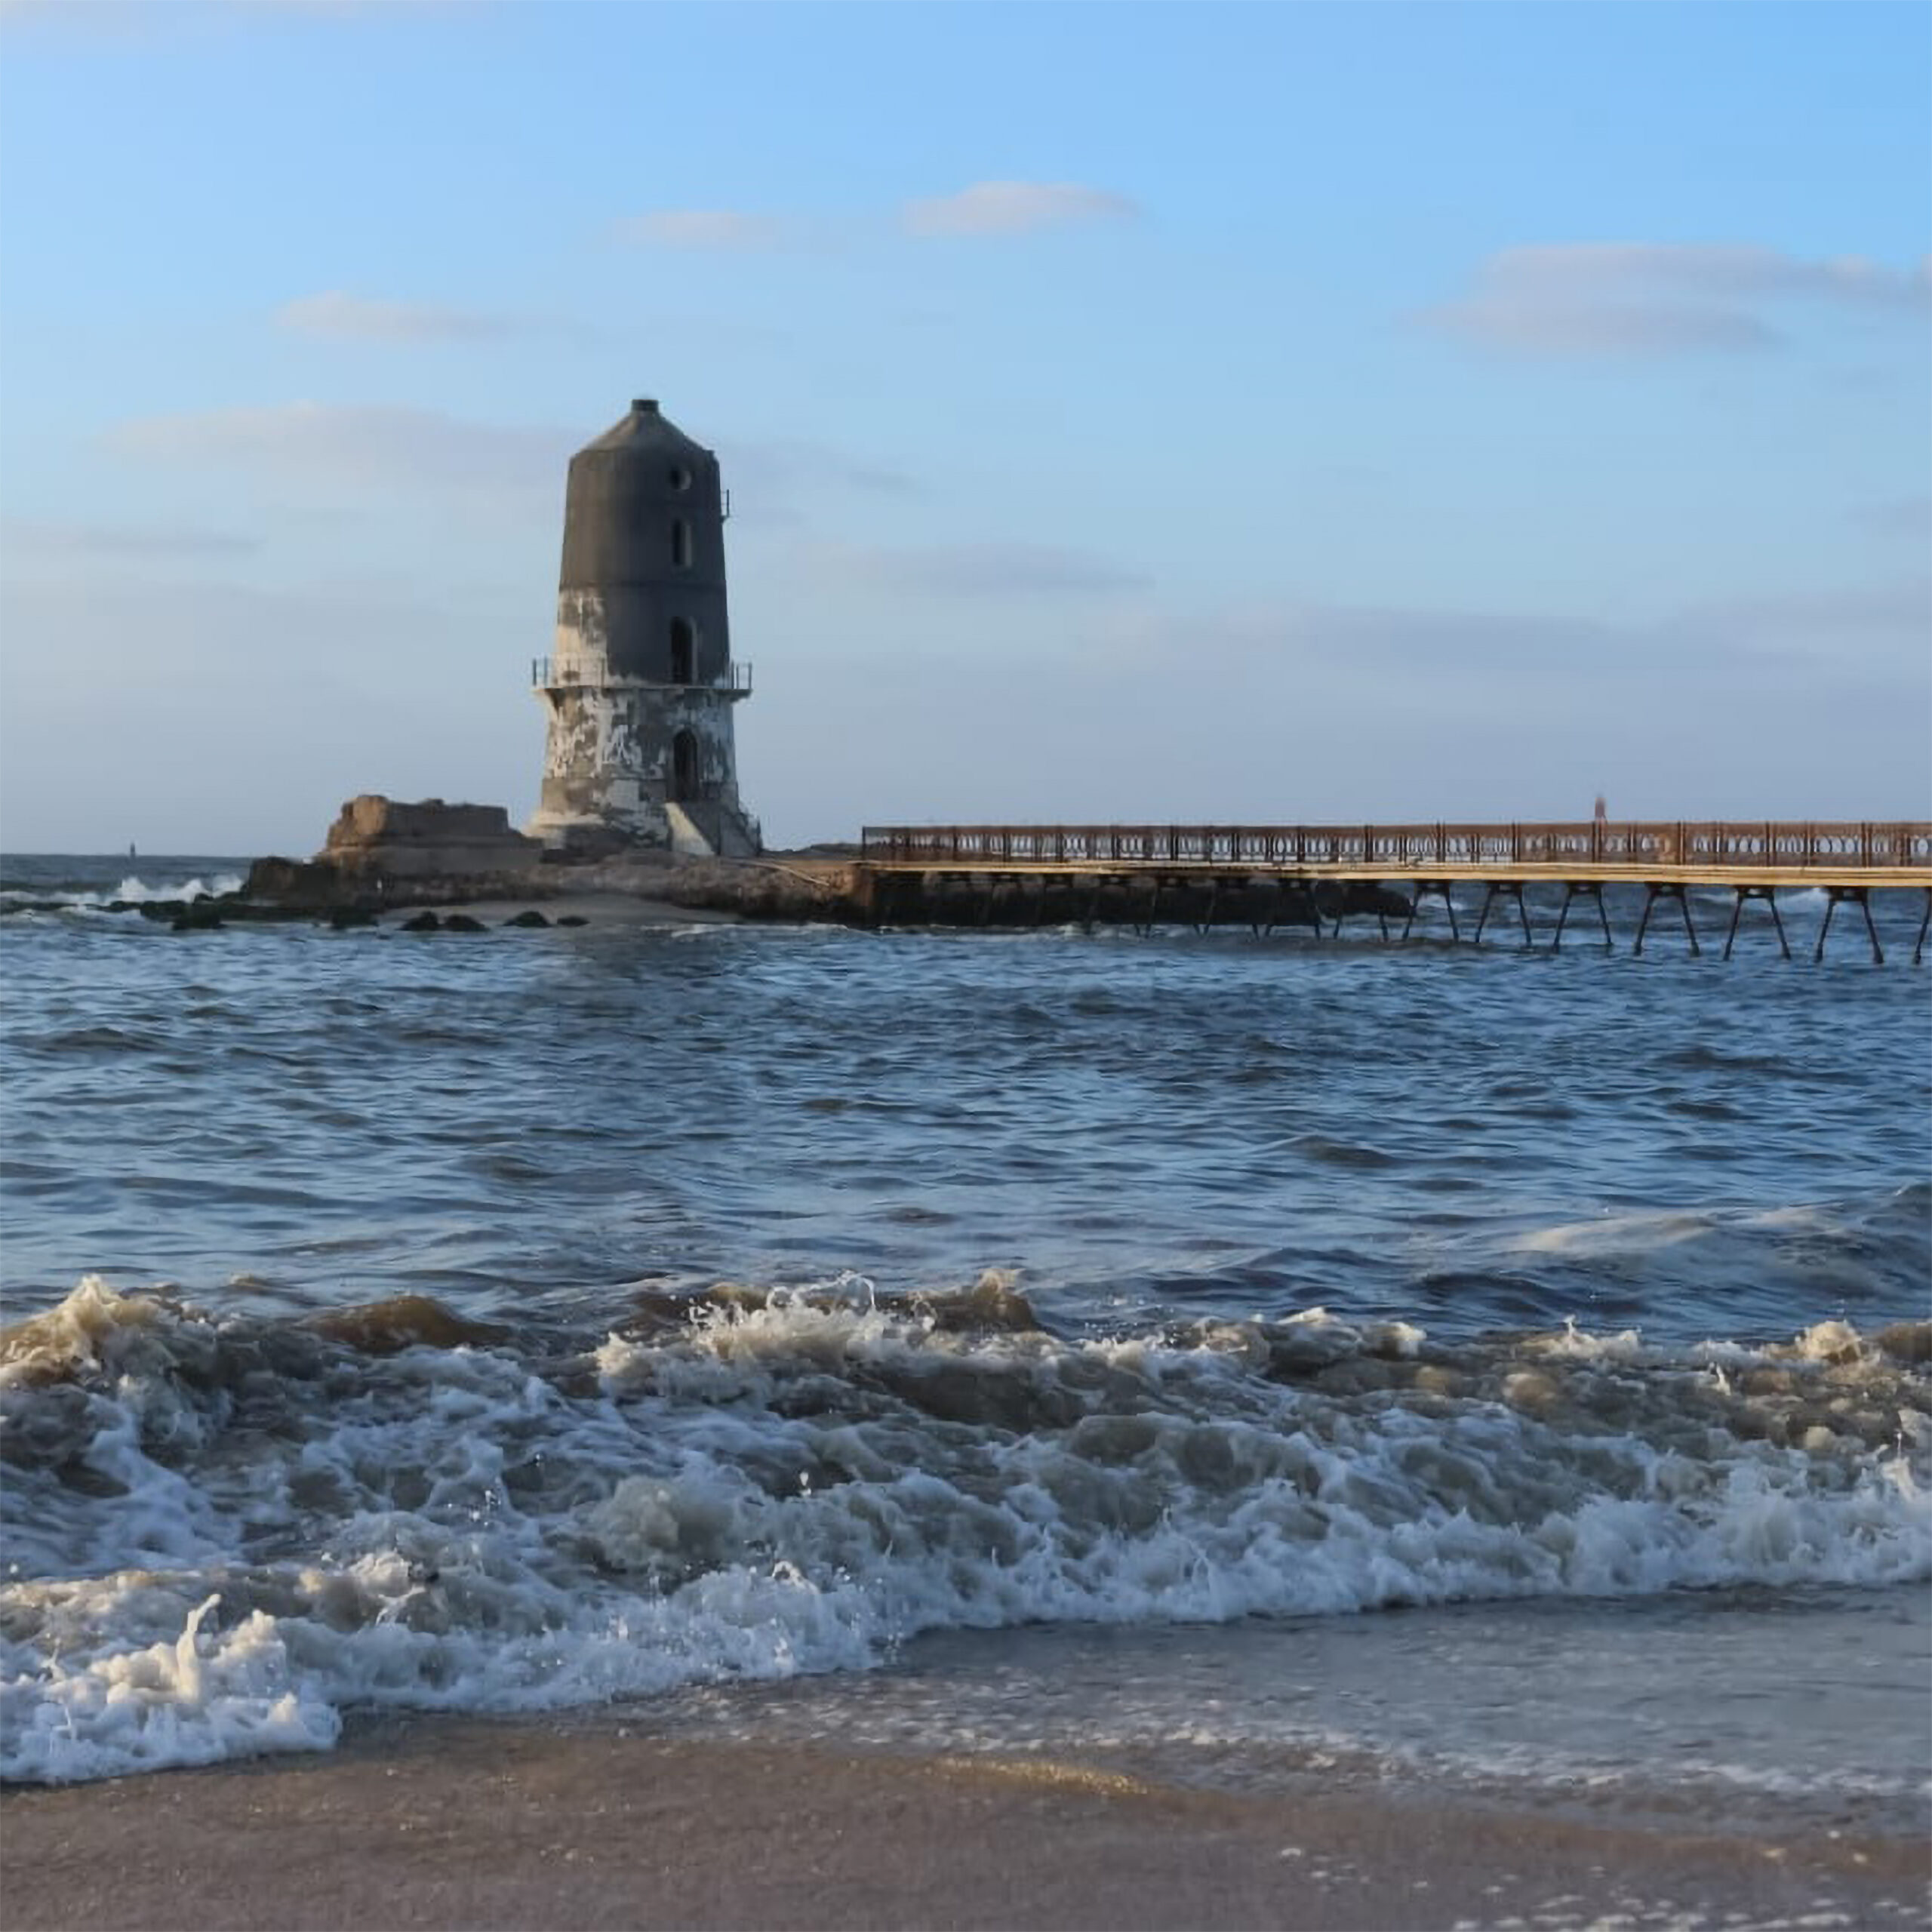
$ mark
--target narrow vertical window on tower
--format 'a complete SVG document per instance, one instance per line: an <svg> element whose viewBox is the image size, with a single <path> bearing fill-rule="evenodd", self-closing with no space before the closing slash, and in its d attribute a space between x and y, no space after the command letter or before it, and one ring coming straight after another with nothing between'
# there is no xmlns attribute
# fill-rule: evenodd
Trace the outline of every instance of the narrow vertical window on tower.
<svg viewBox="0 0 1932 1932"><path fill-rule="evenodd" d="M690 622L681 617L672 620L670 626L670 661L669 682L675 685L689 685L695 683L694 632Z"/></svg>
<svg viewBox="0 0 1932 1932"><path fill-rule="evenodd" d="M691 534L690 524L683 518L673 519L671 527L671 555L673 565L678 568L688 568L691 561Z"/></svg>

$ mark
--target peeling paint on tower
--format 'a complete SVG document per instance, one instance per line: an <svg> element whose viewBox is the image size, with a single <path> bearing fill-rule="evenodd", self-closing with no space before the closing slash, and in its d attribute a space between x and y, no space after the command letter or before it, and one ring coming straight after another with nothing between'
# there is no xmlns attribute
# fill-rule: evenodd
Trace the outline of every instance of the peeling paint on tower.
<svg viewBox="0 0 1932 1932"><path fill-rule="evenodd" d="M575 454L569 466L557 622L552 655L533 666L533 685L547 710L547 737L539 808L526 829L552 848L592 854L641 845L740 857L759 850L758 827L738 797L732 707L751 692L750 669L731 659L722 532L728 511L715 457L671 424L652 399L638 399L620 423Z"/></svg>

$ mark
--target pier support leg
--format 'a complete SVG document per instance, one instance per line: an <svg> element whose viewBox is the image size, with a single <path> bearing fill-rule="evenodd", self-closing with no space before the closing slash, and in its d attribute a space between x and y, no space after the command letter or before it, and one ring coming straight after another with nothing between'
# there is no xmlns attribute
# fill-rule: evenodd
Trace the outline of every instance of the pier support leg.
<svg viewBox="0 0 1932 1932"><path fill-rule="evenodd" d="M1864 887L1827 887L1828 903L1814 951L1814 964L1822 961L1833 914L1841 900L1857 903L1862 909L1875 964L1883 964L1884 958L1870 910L1869 892Z"/></svg>
<svg viewBox="0 0 1932 1932"><path fill-rule="evenodd" d="M1473 943L1479 943L1494 900L1499 896L1515 899L1523 930L1524 947L1534 949L1534 940L1520 881L1491 883L1487 886L1482 911L1480 915Z"/></svg>
<svg viewBox="0 0 1932 1932"><path fill-rule="evenodd" d="M1927 887L1926 893L1926 903L1914 947L1912 962L1915 966L1921 964L1928 929L1932 929L1932 887Z"/></svg>
<svg viewBox="0 0 1932 1932"><path fill-rule="evenodd" d="M1602 929L1606 951L1614 951L1614 941L1603 902L1600 882L1565 882L1564 897L1552 943L1552 951L1560 950L1561 939L1572 902L1576 897L1588 897L1595 900Z"/></svg>
<svg viewBox="0 0 1932 1932"><path fill-rule="evenodd" d="M1425 894L1430 894L1440 898L1447 914L1451 929L1452 943L1460 941L1460 933L1449 883L1444 881L1417 881L1411 901L1409 913L1401 937L1406 943Z"/></svg>
<svg viewBox="0 0 1932 1932"><path fill-rule="evenodd" d="M1536 946L1536 936L1531 930L1531 908L1522 904L1522 881L1505 881L1483 889L1481 914L1476 918L1476 935L1472 945L1482 945L1482 928L1490 922L1490 908L1500 898L1512 898L1517 904L1517 918L1522 921L1522 941L1527 947Z"/></svg>
<svg viewBox="0 0 1932 1932"><path fill-rule="evenodd" d="M1883 964L1884 955L1871 911L1869 892L1862 888L1858 893L1858 901L1863 913L1865 923L1872 949L1874 964Z"/></svg>
<svg viewBox="0 0 1932 1932"><path fill-rule="evenodd" d="M1749 899L1761 898L1765 901L1772 918L1783 958L1788 961L1792 956L1775 900L1774 887L1741 886L1736 888L1736 900L1722 956L1727 961L1730 960L1744 903Z"/></svg>
<svg viewBox="0 0 1932 1932"><path fill-rule="evenodd" d="M1647 884L1645 904L1633 949L1633 955L1641 955L1643 941L1653 908L1660 898L1673 899L1678 906L1692 956L1701 956L1701 949L1690 913L1684 887L1680 883Z"/></svg>

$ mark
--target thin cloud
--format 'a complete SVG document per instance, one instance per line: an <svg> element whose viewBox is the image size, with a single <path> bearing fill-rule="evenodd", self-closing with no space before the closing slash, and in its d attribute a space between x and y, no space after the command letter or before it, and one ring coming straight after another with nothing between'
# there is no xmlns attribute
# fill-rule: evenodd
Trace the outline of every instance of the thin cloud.
<svg viewBox="0 0 1932 1932"><path fill-rule="evenodd" d="M1103 556L1067 549L1020 543L986 543L894 549L827 546L816 559L825 572L848 583L901 594L944 598L984 598L1113 595L1148 589L1152 580Z"/></svg>
<svg viewBox="0 0 1932 1932"><path fill-rule="evenodd" d="M1480 266L1466 297L1423 311L1419 319L1438 331L1489 348L1549 355L1643 355L1700 351L1747 352L1776 348L1786 338L1771 316L1808 303L1867 315L1923 316L1932 294L1932 275L1925 263L1901 269L1855 256L1810 260L1757 246L1586 242L1513 247L1496 252Z"/></svg>
<svg viewBox="0 0 1932 1932"><path fill-rule="evenodd" d="M1761 675L1794 647L1816 638L1842 638L1847 626L1882 633L1909 608L1911 586L1890 586L1878 592L1834 592L1713 605L1674 613L1658 623L1614 624L1588 615L1445 606L1388 605L1268 598L1193 611L1186 621L1196 649L1249 678L1268 663L1291 663L1330 677L1437 694L1447 687L1593 693L1670 676L1691 661ZM1158 663L1171 653L1176 617L1157 605L1127 609L1109 625L1091 628L1084 641L1088 654L1120 665Z"/></svg>
<svg viewBox="0 0 1932 1932"><path fill-rule="evenodd" d="M902 209L902 224L909 233L920 237L1017 234L1097 220L1132 218L1141 212L1135 202L1116 192L1079 184L991 181L975 184L951 195L910 201Z"/></svg>
<svg viewBox="0 0 1932 1932"><path fill-rule="evenodd" d="M697 251L746 251L771 247L783 238L783 225L771 217L729 210L657 211L620 220L615 226L619 240L657 247Z"/></svg>
<svg viewBox="0 0 1932 1932"><path fill-rule="evenodd" d="M6 517L0 519L0 551L38 565L56 559L95 561L139 561L160 563L238 558L257 552L262 546L258 539L230 532L188 525L105 524Z"/></svg>
<svg viewBox="0 0 1932 1932"><path fill-rule="evenodd" d="M1889 641L1917 651L1932 644L1932 579L1920 574L1885 583L1747 598L1696 607L1684 613L1684 627L1767 649L1801 648L1829 657L1841 651L1847 641Z"/></svg>
<svg viewBox="0 0 1932 1932"><path fill-rule="evenodd" d="M1186 627L1197 654L1221 663L1235 681L1253 681L1283 663L1340 689L1398 690L1432 706L1463 692L1506 687L1524 700L1595 706L1627 693L1675 688L1684 678L1730 681L1737 688L1793 689L1818 679L1875 677L1923 687L1932 660L1932 581L1917 575L1876 584L1826 586L1713 600L1670 611L1650 621L1614 623L1575 613L1335 602L1271 598L1190 611ZM1178 619L1156 602L1132 605L1088 626L1078 645L1082 657L1118 670L1155 667L1170 654Z"/></svg>
<svg viewBox="0 0 1932 1932"><path fill-rule="evenodd" d="M581 438L566 431L475 423L432 411L375 405L334 405L301 401L134 419L115 426L107 435L108 446L125 454L163 462L211 463L305 481L373 488L443 491L472 495L540 489L554 491L568 456Z"/></svg>
<svg viewBox="0 0 1932 1932"><path fill-rule="evenodd" d="M75 35L102 40L162 41L248 23L263 17L286 15L346 22L414 13L457 12L484 4L484 0L176 0L176 5L158 5L154 0L0 0L0 26L11 23L54 27Z"/></svg>
<svg viewBox="0 0 1932 1932"><path fill-rule="evenodd" d="M341 291L328 291L291 300L275 312L277 325L294 332L334 339L408 343L467 341L500 338L517 332L521 325L509 318L426 304L362 297Z"/></svg>
<svg viewBox="0 0 1932 1932"><path fill-rule="evenodd" d="M921 486L910 474L895 467L814 441L774 439L726 443L720 449L726 475L742 496L783 500L809 496L830 486L875 495L905 497L918 494Z"/></svg>
<svg viewBox="0 0 1932 1932"><path fill-rule="evenodd" d="M1921 494L1894 499L1866 506L1854 513L1856 522L1869 534L1885 537L1903 538L1924 546L1932 542L1932 496Z"/></svg>
<svg viewBox="0 0 1932 1932"><path fill-rule="evenodd" d="M1284 657L1378 678L1398 677L1408 686L1434 678L1523 681L1569 680L1611 670L1616 661L1608 629L1589 617L1466 609L1343 604L1290 599L1260 601L1200 614L1197 635L1232 659ZM1624 675L1628 660L1613 674Z"/></svg>
<svg viewBox="0 0 1932 1932"><path fill-rule="evenodd" d="M1491 258L1484 272L1496 284L1507 288L1561 294L1599 290L1609 294L1673 294L1687 297L1721 297L1739 300L1800 296L1884 307L1921 308L1932 288L1927 263L1903 270L1854 256L1810 261L1758 246L1591 242L1505 248Z"/></svg>

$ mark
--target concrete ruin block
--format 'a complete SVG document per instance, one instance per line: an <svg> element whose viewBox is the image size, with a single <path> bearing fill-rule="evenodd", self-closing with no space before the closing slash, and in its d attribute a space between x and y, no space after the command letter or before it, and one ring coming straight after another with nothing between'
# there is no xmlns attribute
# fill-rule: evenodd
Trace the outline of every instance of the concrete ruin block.
<svg viewBox="0 0 1932 1932"><path fill-rule="evenodd" d="M406 804L380 795L361 795L346 802L315 860L340 872L395 878L453 878L521 872L541 863L543 845L511 829L505 808L466 804L449 804L438 798Z"/></svg>

